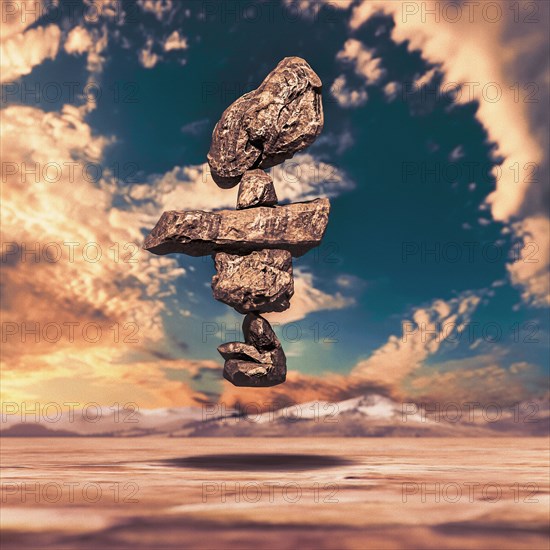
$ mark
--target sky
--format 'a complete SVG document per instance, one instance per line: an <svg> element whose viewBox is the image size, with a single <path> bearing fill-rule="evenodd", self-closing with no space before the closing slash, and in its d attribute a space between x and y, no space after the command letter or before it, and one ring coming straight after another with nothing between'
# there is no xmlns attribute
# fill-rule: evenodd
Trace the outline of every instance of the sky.
<svg viewBox="0 0 550 550"><path fill-rule="evenodd" d="M2 232L2 401L20 403L135 404L141 408L198 406L214 402L296 403L319 399L333 401L376 392L402 401L511 404L548 397L550 223L548 205L548 3L542 2L270 1L58 1L37 2L32 10L22 2L2 1L1 72ZM286 56L303 56L323 81L324 131L313 145L270 171L281 203L329 197L332 207L323 245L294 260L295 293L287 312L268 314L288 356L288 382L271 389L234 388L222 378L223 361L215 348L224 341L241 340L242 315L213 299L210 284L215 269L211 257L153 256L140 246L164 210L219 209L235 207L237 189L219 189L211 179L206 161L212 131L226 106L253 88Z"/></svg>

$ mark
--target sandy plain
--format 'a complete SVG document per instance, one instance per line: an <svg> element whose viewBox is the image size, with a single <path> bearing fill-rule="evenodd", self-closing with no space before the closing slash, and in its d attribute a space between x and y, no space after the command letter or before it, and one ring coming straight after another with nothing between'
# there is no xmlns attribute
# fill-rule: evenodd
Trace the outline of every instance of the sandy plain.
<svg viewBox="0 0 550 550"><path fill-rule="evenodd" d="M547 549L549 545L549 451L547 438L326 438L146 438L1 438L1 549L49 548L62 549L173 549L373 549Z"/></svg>

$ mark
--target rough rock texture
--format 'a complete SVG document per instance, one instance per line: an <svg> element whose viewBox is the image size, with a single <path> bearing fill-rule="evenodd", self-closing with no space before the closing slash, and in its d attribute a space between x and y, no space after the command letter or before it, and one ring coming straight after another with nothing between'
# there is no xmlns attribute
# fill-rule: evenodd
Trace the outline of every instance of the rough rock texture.
<svg viewBox="0 0 550 550"><path fill-rule="evenodd" d="M247 386L266 387L276 385L286 381L286 357L279 341L268 321L256 313L248 313L245 318L243 324L243 331L246 343L234 342L224 344L218 347L220 354L226 359L224 369L224 377L236 386Z"/></svg>
<svg viewBox="0 0 550 550"><path fill-rule="evenodd" d="M230 342L221 345L217 348L221 356L226 360L231 360L231 359L275 365L282 367L286 366L286 357L282 348L280 345L269 351L259 352L254 346L241 342Z"/></svg>
<svg viewBox="0 0 550 550"><path fill-rule="evenodd" d="M237 254L245 254L252 251L266 248L287 250L296 257L319 245L326 229L330 208L329 199L316 199L311 201L272 207L260 207L242 210L224 210L215 212L193 211L165 211L145 242L143 247L154 254L183 253L193 256L207 255L219 251Z"/></svg>
<svg viewBox="0 0 550 550"><path fill-rule="evenodd" d="M292 270L292 257L289 251L274 249L266 249L259 251L255 251L247 255L235 255L222 252L214 255L217 274L212 278L212 287L214 298L232 307L237 311L244 314L251 311L264 312L280 312L286 310L290 305L290 299L294 292L294 286Z"/></svg>
<svg viewBox="0 0 550 550"><path fill-rule="evenodd" d="M248 313L245 317L242 327L246 344L251 345L261 352L270 351L281 347L281 344L268 321L261 316L255 313Z"/></svg>
<svg viewBox="0 0 550 550"><path fill-rule="evenodd" d="M231 359L226 361L224 367L223 376L229 381L236 386L254 387L268 387L277 385L284 382L286 378L286 366L283 367L275 365L243 361Z"/></svg>
<svg viewBox="0 0 550 550"><path fill-rule="evenodd" d="M239 98L225 110L214 129L208 159L214 181L222 188L232 188L240 182L236 210L210 211L168 211L163 214L145 241L143 248L157 255L181 253L193 256L213 255L217 274L211 279L214 297L246 315L243 324L244 342L230 342L219 346L218 351L225 360L224 377L237 386L267 387L283 383L286 377L286 356L278 339L269 323L259 313L284 311L289 307L294 291L292 256L298 257L320 244L327 226L330 209L328 198L279 206L272 178L263 170L281 163L312 144L320 133L324 123L321 96L322 81L305 60L298 57L283 58L257 89Z"/></svg>
<svg viewBox="0 0 550 550"><path fill-rule="evenodd" d="M309 146L321 132L323 125L323 114L321 96L322 81L305 60L298 57L289 57L282 60L257 89L242 96L226 109L214 129L208 159L214 181L221 187L228 188L237 184L245 171L251 168L267 168L278 164L291 157L297 152Z"/></svg>
<svg viewBox="0 0 550 550"><path fill-rule="evenodd" d="M272 363L271 354L270 352L260 353L254 346L241 342L229 342L221 345L217 348L222 357L226 360L234 359L238 360L249 361L260 363Z"/></svg>
<svg viewBox="0 0 550 550"><path fill-rule="evenodd" d="M240 182L236 207L238 210L258 206L272 206L277 204L278 200L273 183L272 179L265 171L258 169L247 171Z"/></svg>

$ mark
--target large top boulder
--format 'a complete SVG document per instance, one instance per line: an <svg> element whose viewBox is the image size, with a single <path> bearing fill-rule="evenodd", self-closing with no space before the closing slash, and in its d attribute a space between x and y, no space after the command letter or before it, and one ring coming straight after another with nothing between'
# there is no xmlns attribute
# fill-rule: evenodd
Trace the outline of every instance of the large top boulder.
<svg viewBox="0 0 550 550"><path fill-rule="evenodd" d="M208 159L214 181L221 187L226 188L234 187L246 171L252 168L268 168L281 163L290 158L296 153L312 144L323 129L323 114L321 96L322 81L305 60L298 57L287 57L282 60L257 89L245 94L226 109L214 129Z"/></svg>

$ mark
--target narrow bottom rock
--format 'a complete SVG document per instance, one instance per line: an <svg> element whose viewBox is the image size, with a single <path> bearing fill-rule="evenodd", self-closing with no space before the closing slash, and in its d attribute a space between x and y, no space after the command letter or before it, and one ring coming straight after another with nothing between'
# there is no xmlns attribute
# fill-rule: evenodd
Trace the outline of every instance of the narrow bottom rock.
<svg viewBox="0 0 550 550"><path fill-rule="evenodd" d="M230 359L225 362L223 375L226 379L236 386L253 387L271 387L283 383L286 378L286 366L276 365Z"/></svg>
<svg viewBox="0 0 550 550"><path fill-rule="evenodd" d="M219 352L225 360L224 377L236 386L257 387L270 387L284 382L286 378L286 357L279 341L268 321L256 313L249 313L245 318L243 324L243 330L246 342L231 342L223 344L218 347Z"/></svg>

